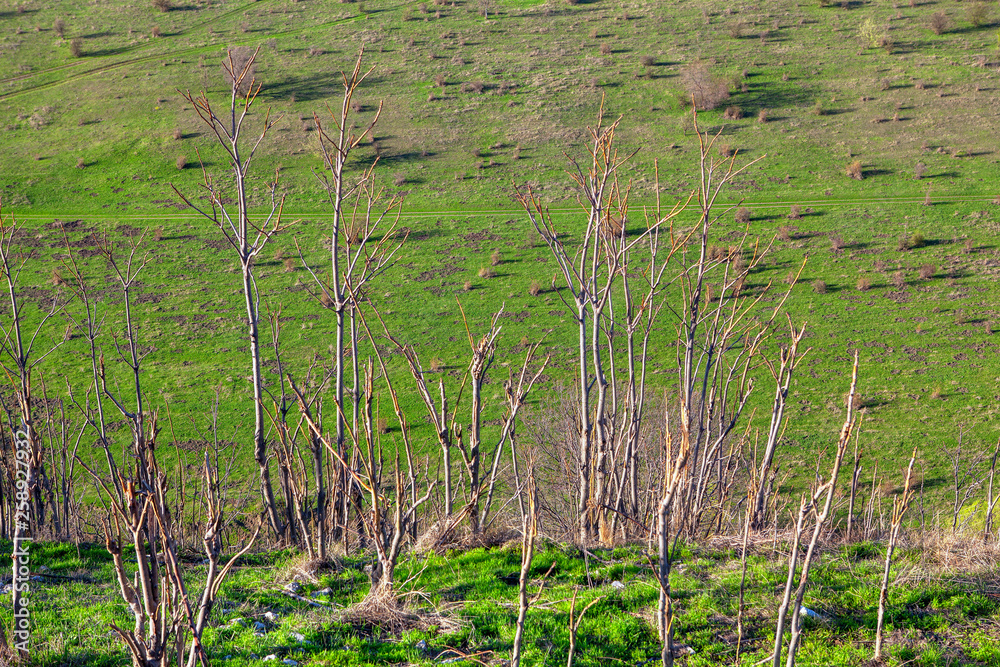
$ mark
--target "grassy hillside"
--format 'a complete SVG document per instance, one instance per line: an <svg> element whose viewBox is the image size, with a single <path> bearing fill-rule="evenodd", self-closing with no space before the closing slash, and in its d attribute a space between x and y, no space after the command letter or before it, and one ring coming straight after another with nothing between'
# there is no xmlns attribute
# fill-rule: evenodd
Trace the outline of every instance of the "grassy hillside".
<svg viewBox="0 0 1000 667"><path fill-rule="evenodd" d="M180 206L169 185L197 194L201 177L197 154L214 173L224 170L223 156L178 90L205 91L221 104L225 85L219 67L224 46L260 45L258 123L266 106L282 117L262 146L254 198L262 202L265 178L279 169L289 226L260 265L263 300L282 313L286 359L300 370L316 355L328 359L332 317L307 295L308 275L297 263L285 266L298 241L311 265L323 267L327 209L312 172L321 166L312 116L337 100L340 70L351 67L361 46L374 70L364 87L357 118L360 126L384 102L374 141L362 147L355 167L379 155L381 179L391 193L406 193L402 224L412 231L395 268L374 287L375 300L400 338L414 343L427 364L434 357L456 392L469 354L456 297L478 331L502 302L508 313L491 391L498 397L505 366L519 363L525 343L544 339L554 359L542 396L569 376L572 333L557 293L528 294L532 281L548 286L555 267L511 199L512 182L531 183L554 208L570 237L580 226L564 153L578 158L603 100L608 117L622 116L621 149L640 151L621 171L633 184L633 225L653 201L654 159L659 159L661 194L671 202L695 188L697 143L685 105L691 64L700 61L731 95L698 121L741 159L761 158L727 194L751 210L750 235L775 244L750 288L781 282L808 255L806 268L787 306L794 323L808 322L810 354L797 376L786 439L787 469L808 473L816 450L831 444L840 423L852 349L862 350L863 446L890 468L918 444L929 490L944 494L948 483L943 449L962 437L985 449L997 434L998 222L995 138L997 13L991 6L977 26L971 2L892 7L867 3L660 4L647 2L407 4L264 0L255 3L189 2L162 13L150 4L27 2L0 12L0 188L5 206L32 230L25 241L39 252L23 279L41 304L56 294L64 228L95 283L106 284L109 271L94 256L91 232L149 229L151 256L138 297L150 390L184 417L174 420L180 440L204 437L212 387L222 385L223 432L246 438L247 370L236 265L219 234ZM87 363L77 336L41 367L51 388L85 383ZM673 322L663 319L654 345L657 384L671 385ZM717 242L730 244L742 229L729 216ZM493 278L478 277L496 250L501 256ZM942 11L949 24L937 35L930 23ZM119 304L108 298L109 325L119 317ZM55 341L64 337L64 322L46 332ZM856 160L862 181L845 172ZM904 249L917 234L924 243Z"/></svg>

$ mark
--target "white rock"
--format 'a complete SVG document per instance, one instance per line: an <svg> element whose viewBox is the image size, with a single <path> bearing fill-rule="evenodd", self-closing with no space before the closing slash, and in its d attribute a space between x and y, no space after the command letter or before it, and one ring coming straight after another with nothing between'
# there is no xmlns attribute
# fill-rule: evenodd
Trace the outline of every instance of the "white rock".
<svg viewBox="0 0 1000 667"><path fill-rule="evenodd" d="M300 633L296 632L292 632L288 635L297 642L303 642L305 639L304 635Z"/></svg>
<svg viewBox="0 0 1000 667"><path fill-rule="evenodd" d="M624 583L616 580L611 583L611 588L615 589L616 590L622 590L626 587Z"/></svg>
<svg viewBox="0 0 1000 667"><path fill-rule="evenodd" d="M277 655L275 654L271 654L261 659L264 661L277 661L278 659Z"/></svg>
<svg viewBox="0 0 1000 667"><path fill-rule="evenodd" d="M277 615L270 611L269 611L264 614L264 618L271 623L277 623L278 619Z"/></svg>

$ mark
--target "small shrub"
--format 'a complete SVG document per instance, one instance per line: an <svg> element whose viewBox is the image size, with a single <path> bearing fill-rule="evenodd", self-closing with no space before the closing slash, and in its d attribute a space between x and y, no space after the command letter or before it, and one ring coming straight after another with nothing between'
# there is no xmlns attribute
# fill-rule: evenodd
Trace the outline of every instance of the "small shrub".
<svg viewBox="0 0 1000 667"><path fill-rule="evenodd" d="M975 248L975 243L972 238L968 238L965 242L963 248L963 253L969 254L973 252Z"/></svg>
<svg viewBox="0 0 1000 667"><path fill-rule="evenodd" d="M864 180L862 164L858 159L848 164L846 171L846 175L855 180Z"/></svg>
<svg viewBox="0 0 1000 667"><path fill-rule="evenodd" d="M786 285L793 286L796 284L797 275L794 270L790 270L786 275L784 281Z"/></svg>
<svg viewBox="0 0 1000 667"><path fill-rule="evenodd" d="M484 266L479 268L478 274L479 278L488 279L492 278L496 275L494 270L489 267Z"/></svg>
<svg viewBox="0 0 1000 667"><path fill-rule="evenodd" d="M163 235L164 231L161 225L154 230L153 239L154 242L159 242L163 239Z"/></svg>
<svg viewBox="0 0 1000 667"><path fill-rule="evenodd" d="M72 57L77 58L81 57L83 54L83 41L81 37L77 37L72 39L70 43L70 53Z"/></svg>
<svg viewBox="0 0 1000 667"><path fill-rule="evenodd" d="M812 282L812 287L814 292L818 294L826 294L828 289L825 281L821 279L817 279Z"/></svg>
<svg viewBox="0 0 1000 667"><path fill-rule="evenodd" d="M499 266L502 262L502 258L501 254L499 250L495 250L491 255L491 266Z"/></svg>
<svg viewBox="0 0 1000 667"><path fill-rule="evenodd" d="M175 140L179 140L183 139L183 133L179 128L175 128L175 129L172 134L173 139Z"/></svg>
<svg viewBox="0 0 1000 667"><path fill-rule="evenodd" d="M858 279L856 286L859 291L868 291L872 285L872 281L867 276L863 276Z"/></svg>
<svg viewBox="0 0 1000 667"><path fill-rule="evenodd" d="M767 123L769 111L766 108L765 109L761 109L758 113L757 119L759 123Z"/></svg>
<svg viewBox="0 0 1000 667"><path fill-rule="evenodd" d="M283 262L284 271L287 273L294 272L295 268L295 262L294 258L285 258Z"/></svg>
<svg viewBox="0 0 1000 667"><path fill-rule="evenodd" d="M79 157L76 166L79 169L83 169L87 167L85 160L81 157L80 159Z"/></svg>
<svg viewBox="0 0 1000 667"><path fill-rule="evenodd" d="M811 112L813 115L820 116L824 115L825 112L821 100L817 99L811 109Z"/></svg>
<svg viewBox="0 0 1000 667"><path fill-rule="evenodd" d="M937 270L935 264L925 264L920 267L918 273L919 277L924 280L928 280L934 276Z"/></svg>
<svg viewBox="0 0 1000 667"><path fill-rule="evenodd" d="M612 51L610 45L606 43L602 43L600 47L600 54L606 56L611 55Z"/></svg>
<svg viewBox="0 0 1000 667"><path fill-rule="evenodd" d="M179 156L176 160L176 167L179 171L185 169L187 162L185 156Z"/></svg>
<svg viewBox="0 0 1000 667"><path fill-rule="evenodd" d="M938 11L931 15L928 26L936 35L940 35L947 31L950 26L950 21L947 15L942 11Z"/></svg>
<svg viewBox="0 0 1000 667"><path fill-rule="evenodd" d="M439 73L434 77L433 81L435 86L444 88L446 84L446 77L443 73Z"/></svg>
<svg viewBox="0 0 1000 667"><path fill-rule="evenodd" d="M891 283L896 289L901 290L906 287L906 281L904 273L901 271L897 271L892 274L890 281Z"/></svg>
<svg viewBox="0 0 1000 667"><path fill-rule="evenodd" d="M379 434L385 434L389 433L389 429L388 422L387 418L383 417L379 417L377 421L377 426Z"/></svg>
<svg viewBox="0 0 1000 667"><path fill-rule="evenodd" d="M55 286L63 286L67 284L65 280L58 269L53 269L50 275L49 283Z"/></svg>
<svg viewBox="0 0 1000 667"><path fill-rule="evenodd" d="M393 178L393 182L396 187L403 186L407 180L405 174L401 173L396 173Z"/></svg>
<svg viewBox="0 0 1000 667"><path fill-rule="evenodd" d="M644 55L640 57L640 65L644 67L650 67L655 64L655 60L652 56L648 55Z"/></svg>
<svg viewBox="0 0 1000 667"><path fill-rule="evenodd" d="M737 20L729 25L729 34L732 38L737 39L742 38L746 29L746 23L742 20Z"/></svg>
<svg viewBox="0 0 1000 667"><path fill-rule="evenodd" d="M443 369L444 365L442 361L439 357L435 356L430 361L430 370L433 372L439 372Z"/></svg>
<svg viewBox="0 0 1000 667"><path fill-rule="evenodd" d="M485 84L481 81L464 82L461 87L462 92L469 92L477 94L482 94L485 88Z"/></svg>
<svg viewBox="0 0 1000 667"><path fill-rule="evenodd" d="M709 64L703 61L695 61L682 69L680 73L681 82L687 94L686 101L693 101L696 109L701 110L708 110L713 109L729 98L729 85L727 81L719 77L712 75Z"/></svg>
<svg viewBox="0 0 1000 667"><path fill-rule="evenodd" d="M719 149L719 156L726 158L732 157L735 153L734 149L728 144L723 144Z"/></svg>
<svg viewBox="0 0 1000 667"><path fill-rule="evenodd" d="M981 27L989 22L989 8L987 4L983 2L975 2L968 6L966 12L967 19L975 27Z"/></svg>
<svg viewBox="0 0 1000 667"><path fill-rule="evenodd" d="M736 210L735 217L735 222L741 225L745 225L749 223L751 217L751 213L749 209L745 207L741 207Z"/></svg>
<svg viewBox="0 0 1000 667"><path fill-rule="evenodd" d="M540 283L535 279L530 285L528 291L531 296L538 296L541 292L541 287Z"/></svg>
<svg viewBox="0 0 1000 667"><path fill-rule="evenodd" d="M222 70L227 86L233 86L236 79L237 94L247 98L255 84L259 83L256 79L256 63L253 59L256 51L249 46L239 46L227 50L227 54L222 63Z"/></svg>
<svg viewBox="0 0 1000 667"><path fill-rule="evenodd" d="M831 244L831 248L834 253L838 253L846 246L842 238L839 234L833 234L828 237Z"/></svg>
<svg viewBox="0 0 1000 667"><path fill-rule="evenodd" d="M734 106L730 106L724 111L723 118L727 120L738 120L742 118L743 114L742 110L738 107Z"/></svg>
<svg viewBox="0 0 1000 667"><path fill-rule="evenodd" d="M791 220L798 220L802 217L800 205L792 205L788 214L787 213L787 218Z"/></svg>
<svg viewBox="0 0 1000 667"><path fill-rule="evenodd" d="M467 292L472 290L472 283L470 280L466 280L463 285L463 290Z"/></svg>
<svg viewBox="0 0 1000 667"><path fill-rule="evenodd" d="M153 8L158 10L162 12L168 12L172 9L172 5L171 0L152 0L152 4Z"/></svg>
<svg viewBox="0 0 1000 667"><path fill-rule="evenodd" d="M911 235L908 239L908 247L911 249L921 248L925 246L926 242L924 236L919 232Z"/></svg>
<svg viewBox="0 0 1000 667"><path fill-rule="evenodd" d="M158 38L162 36L161 30L158 26L154 26L151 30L151 37L156 38Z"/></svg>
<svg viewBox="0 0 1000 667"><path fill-rule="evenodd" d="M876 260L873 264L873 269L878 272L883 274L888 270L888 265L886 261L882 260Z"/></svg>
<svg viewBox="0 0 1000 667"><path fill-rule="evenodd" d="M777 231L777 235L780 240L784 242L789 242L792 238L792 227L785 225L778 227Z"/></svg>
<svg viewBox="0 0 1000 667"><path fill-rule="evenodd" d="M323 55L324 51L323 47L315 46L310 46L307 52L309 57L313 57Z"/></svg>
<svg viewBox="0 0 1000 667"><path fill-rule="evenodd" d="M64 38L65 34L65 21L62 19L56 19L53 24L53 30L60 39Z"/></svg>

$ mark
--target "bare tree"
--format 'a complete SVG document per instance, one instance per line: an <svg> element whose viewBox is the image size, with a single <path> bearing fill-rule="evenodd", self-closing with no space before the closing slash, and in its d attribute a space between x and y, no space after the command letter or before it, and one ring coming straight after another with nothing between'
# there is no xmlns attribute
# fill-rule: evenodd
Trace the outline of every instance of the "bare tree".
<svg viewBox="0 0 1000 667"><path fill-rule="evenodd" d="M915 491L911 484L913 469L916 457L916 448L914 448L907 470L902 494L893 500L893 511L890 536L886 549L886 554L879 599L874 656L874 660L879 661L882 657L883 633L885 611L888 600L888 589L892 559L899 537L903 518L909 506Z"/></svg>
<svg viewBox="0 0 1000 667"><path fill-rule="evenodd" d="M255 263L270 239L279 231L284 197L277 194L277 177L267 185L270 196L269 209L258 222L250 212L247 183L256 152L274 123L269 113L265 115L260 131L248 142L244 137L245 124L261 87L252 77L257 50L238 67L237 59L243 61L230 49L225 66L231 77L229 109L219 115L205 93L197 98L189 92L182 93L226 153L232 175L236 204L235 210L226 201L223 186L203 169L203 187L209 202L205 204L190 199L174 187L174 191L189 206L220 229L235 253L240 265L249 342L254 408L254 457L259 469L262 496L271 528L277 536L284 536L287 527L277 511L269 468L264 403L264 386L261 367L262 354L259 329L260 311L259 305L260 297L254 273ZM249 82L248 92L244 95L239 91Z"/></svg>

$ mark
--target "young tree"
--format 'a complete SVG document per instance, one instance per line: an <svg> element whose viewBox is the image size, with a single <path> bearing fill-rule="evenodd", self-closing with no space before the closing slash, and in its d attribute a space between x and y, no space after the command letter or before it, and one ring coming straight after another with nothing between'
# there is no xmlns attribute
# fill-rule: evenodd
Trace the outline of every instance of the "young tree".
<svg viewBox="0 0 1000 667"><path fill-rule="evenodd" d="M249 141L244 137L245 125L261 87L253 77L256 51L244 60L231 50L223 66L230 82L230 102L227 111L218 113L204 93L197 98L189 92L183 94L226 153L233 179L235 206L227 204L223 186L203 168L203 187L208 200L207 205L186 196L174 187L174 191L190 207L219 228L237 256L240 266L249 342L254 410L254 457L259 469L262 497L272 531L282 537L288 527L277 511L271 479L267 448L259 323L260 317L260 297L254 272L255 263L267 244L280 228L284 197L277 194L277 177L267 185L270 195L269 208L259 217L251 214L247 183L257 150L276 121L266 114L260 129Z"/></svg>

